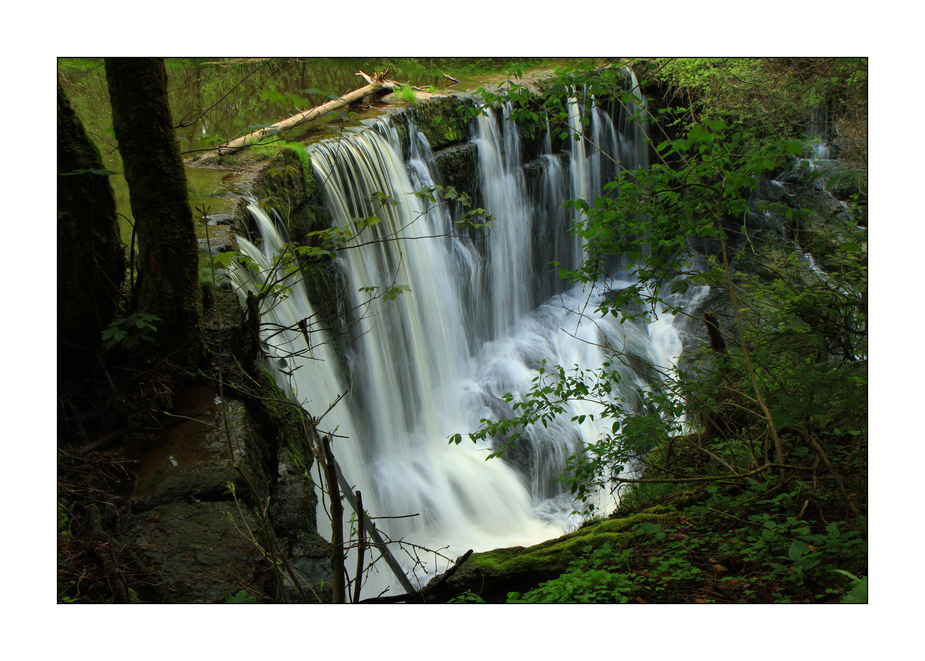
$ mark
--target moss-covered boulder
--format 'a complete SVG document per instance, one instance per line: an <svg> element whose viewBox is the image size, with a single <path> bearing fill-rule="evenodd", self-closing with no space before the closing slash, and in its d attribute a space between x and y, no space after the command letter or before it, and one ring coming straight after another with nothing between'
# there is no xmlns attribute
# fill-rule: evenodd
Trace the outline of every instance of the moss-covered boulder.
<svg viewBox="0 0 925 661"><path fill-rule="evenodd" d="M457 190L465 193L474 199L477 186L477 148L475 143L466 143L452 146L435 152L434 156L441 183L446 186L451 186Z"/></svg>
<svg viewBox="0 0 925 661"><path fill-rule="evenodd" d="M633 537L632 528L639 523L657 521L668 515L654 510L627 517L593 522L572 533L529 547L513 547L472 554L462 566L446 580L441 583L442 576L434 578L426 589L426 599L430 602L446 602L465 592L477 594L487 603L505 603L509 591L524 593L537 587L540 583L556 578L569 569L569 563L581 557L587 547L598 548L608 541L613 549L625 547Z"/></svg>
<svg viewBox="0 0 925 661"><path fill-rule="evenodd" d="M417 125L427 139L431 149L435 151L451 145L468 141L468 120L465 112L463 99L454 95L448 96L435 96L421 101L414 106L411 111Z"/></svg>

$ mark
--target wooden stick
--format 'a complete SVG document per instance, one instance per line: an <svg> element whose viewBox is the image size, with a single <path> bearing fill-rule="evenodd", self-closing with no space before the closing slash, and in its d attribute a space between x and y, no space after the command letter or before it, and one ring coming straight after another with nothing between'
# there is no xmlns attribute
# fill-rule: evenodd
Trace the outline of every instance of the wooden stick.
<svg viewBox="0 0 925 661"><path fill-rule="evenodd" d="M332 599L333 603L345 603L345 577L343 531L343 507L337 482L333 456L330 446L330 436L326 435L322 440L325 463L326 478L331 504L332 532Z"/></svg>
<svg viewBox="0 0 925 661"><path fill-rule="evenodd" d="M364 517L365 529L373 541L372 545L379 549L382 556L403 588L408 593L413 593L414 589L401 567L372 521L370 517ZM339 467L335 459L334 464L337 480L341 487L344 496L355 512L359 510L359 505L355 499L350 486Z"/></svg>
<svg viewBox="0 0 925 661"><path fill-rule="evenodd" d="M355 494L357 505L356 513L357 515L357 533L358 539L357 568L355 580L353 599L353 603L359 603L363 573L363 566L365 547L365 524L361 493L358 489Z"/></svg>

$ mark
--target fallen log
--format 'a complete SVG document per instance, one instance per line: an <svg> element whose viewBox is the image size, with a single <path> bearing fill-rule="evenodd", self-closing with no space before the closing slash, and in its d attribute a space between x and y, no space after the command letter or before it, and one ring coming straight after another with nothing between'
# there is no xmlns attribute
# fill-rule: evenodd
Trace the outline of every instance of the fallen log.
<svg viewBox="0 0 925 661"><path fill-rule="evenodd" d="M382 90L391 90L398 84L393 81L383 80L384 73L375 75L371 77L361 72L356 75L362 75L370 84L324 104L298 114L267 127L233 140L217 149L220 154L232 153L240 150L249 145L280 132L313 120Z"/></svg>

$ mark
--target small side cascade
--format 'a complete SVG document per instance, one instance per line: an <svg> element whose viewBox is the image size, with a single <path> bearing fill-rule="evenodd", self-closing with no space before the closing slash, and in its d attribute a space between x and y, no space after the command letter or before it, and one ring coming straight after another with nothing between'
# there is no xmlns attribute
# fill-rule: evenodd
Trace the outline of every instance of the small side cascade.
<svg viewBox="0 0 925 661"><path fill-rule="evenodd" d="M298 279L286 277L277 260L286 241L277 225L255 201L250 198L247 208L255 222L261 239L260 248L244 237L237 237L239 252L249 258L254 266L253 272L240 266L232 268L230 275L243 302L248 291L258 295L264 287L279 285L288 289L285 296L265 298L260 306L263 325L274 330L267 332L263 348L268 354L268 364L273 370L280 387L296 401L302 402L310 411L323 412L346 391L337 368L337 361L326 333L320 329L312 329L313 340L310 347L295 321L310 321L315 315L304 286ZM308 379L290 380L285 373L298 364L306 364L312 374ZM347 430L351 430L349 415L333 424Z"/></svg>
<svg viewBox="0 0 925 661"><path fill-rule="evenodd" d="M834 157L834 150L829 142L829 131L828 110L824 105L813 109L810 114L810 117L806 125L806 132L809 143L807 146L807 156L814 161L830 159Z"/></svg>

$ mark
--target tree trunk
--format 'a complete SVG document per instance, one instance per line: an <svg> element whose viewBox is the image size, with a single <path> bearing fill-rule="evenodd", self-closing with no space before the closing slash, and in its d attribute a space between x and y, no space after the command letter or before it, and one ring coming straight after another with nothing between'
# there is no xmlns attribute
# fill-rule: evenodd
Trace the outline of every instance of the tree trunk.
<svg viewBox="0 0 925 661"><path fill-rule="evenodd" d="M87 370L102 347L101 332L113 320L118 306L125 269L125 260L117 220L115 198L98 149L89 138L59 83L57 90L57 295L57 356L59 385L87 375Z"/></svg>
<svg viewBox="0 0 925 661"><path fill-rule="evenodd" d="M199 257L184 168L174 130L168 101L167 74L163 60L159 58L105 58L105 67L112 107L113 125L123 163L138 240L138 279L135 306L137 311L158 316L156 340L159 351L175 365L188 369L195 368L206 355L203 333L201 287L199 283Z"/></svg>

